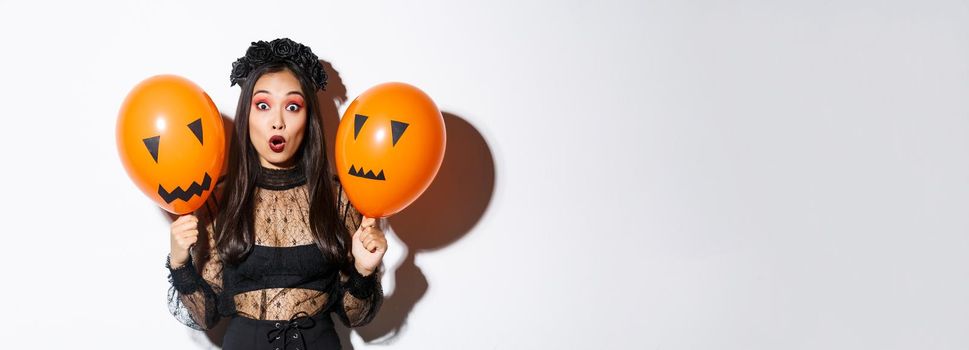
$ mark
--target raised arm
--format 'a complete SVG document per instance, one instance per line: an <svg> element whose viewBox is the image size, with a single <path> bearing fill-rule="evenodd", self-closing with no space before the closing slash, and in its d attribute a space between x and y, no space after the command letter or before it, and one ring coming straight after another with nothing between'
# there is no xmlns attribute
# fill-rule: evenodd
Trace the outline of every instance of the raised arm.
<svg viewBox="0 0 969 350"><path fill-rule="evenodd" d="M166 265L170 272L169 277L170 286L168 294L169 309L178 320L189 327L200 330L210 329L216 325L220 317L218 310L218 301L223 289L222 274L222 264L215 249L214 228L214 222L217 200L212 196L205 206L196 211L197 222L196 227L200 228L195 244L189 250L190 254L184 262L172 262L169 255ZM187 220L192 221L189 216Z"/></svg>
<svg viewBox="0 0 969 350"><path fill-rule="evenodd" d="M381 268L366 276L361 275L352 265L347 269L341 269L339 295L334 296L338 298L338 314L345 325L352 327L362 326L370 322L376 314L383 300L383 292L380 282ZM339 188L340 212L349 233L356 231L362 219L362 215L350 204L340 185Z"/></svg>

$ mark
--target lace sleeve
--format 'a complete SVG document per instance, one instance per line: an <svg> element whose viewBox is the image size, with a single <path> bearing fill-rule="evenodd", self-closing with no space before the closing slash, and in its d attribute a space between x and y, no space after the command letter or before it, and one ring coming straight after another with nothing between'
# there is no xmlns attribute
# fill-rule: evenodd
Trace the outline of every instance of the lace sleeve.
<svg viewBox="0 0 969 350"><path fill-rule="evenodd" d="M367 324L374 318L382 303L383 299L383 293L380 281L380 275L379 270L365 277L361 275L354 268L350 268L349 275L343 272L340 273L341 286L340 290L342 295L338 299L339 306L338 310L338 314L345 325L349 327L359 327Z"/></svg>
<svg viewBox="0 0 969 350"><path fill-rule="evenodd" d="M199 232L199 239L190 252L191 257L186 264L176 269L171 269L170 262L165 263L170 272L169 277L170 286L168 294L169 309L178 321L192 328L199 330L210 329L216 325L220 317L217 307L219 296L222 292L222 265L218 256L215 252L214 225L214 208L217 212L217 202L213 195L203 209L196 211L200 227L206 227Z"/></svg>
<svg viewBox="0 0 969 350"><path fill-rule="evenodd" d="M340 283L337 312L343 323L349 327L355 327L362 326L370 322L376 314L383 300L383 293L380 281L380 269L365 277L360 274L351 266L348 270L340 272ZM342 190L342 186L338 184L339 208L348 232L355 232L363 216L352 206Z"/></svg>

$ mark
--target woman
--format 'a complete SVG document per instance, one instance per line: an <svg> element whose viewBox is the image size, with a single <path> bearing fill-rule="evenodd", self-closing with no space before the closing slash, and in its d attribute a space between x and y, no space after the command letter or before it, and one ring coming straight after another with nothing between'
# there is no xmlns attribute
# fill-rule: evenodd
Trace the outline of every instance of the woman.
<svg viewBox="0 0 969 350"><path fill-rule="evenodd" d="M337 178L330 173L315 90L325 88L326 76L315 54L307 47L286 38L252 43L245 56L233 63L231 82L242 87L235 119L235 133L229 156L229 172L204 209L178 218L171 225L170 281L169 304L175 317L194 329L210 329L223 317L231 317L223 342L223 349L337 349L341 346L328 313L335 311L347 326L354 327L368 323L376 314L383 297L378 270L388 242L373 218L361 217L347 200Z"/></svg>

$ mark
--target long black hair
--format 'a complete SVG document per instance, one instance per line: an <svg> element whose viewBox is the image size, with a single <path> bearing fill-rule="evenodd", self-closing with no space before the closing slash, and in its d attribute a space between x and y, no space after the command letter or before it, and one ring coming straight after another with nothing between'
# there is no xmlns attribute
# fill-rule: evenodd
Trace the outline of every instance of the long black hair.
<svg viewBox="0 0 969 350"><path fill-rule="evenodd" d="M327 154L315 86L296 64L284 60L268 63L251 71L242 87L235 117L235 134L230 146L228 172L225 185L224 203L217 214L214 227L217 251L221 260L229 265L238 265L253 250L254 234L253 199L260 165L258 154L251 142L249 134L249 115L254 85L263 74L290 70L299 81L304 96L307 121L301 145L293 157L301 164L305 174L309 196L309 227L315 242L329 262L335 262L339 266L345 266L349 258L348 242L349 232L338 212L338 206L332 188L332 180Z"/></svg>

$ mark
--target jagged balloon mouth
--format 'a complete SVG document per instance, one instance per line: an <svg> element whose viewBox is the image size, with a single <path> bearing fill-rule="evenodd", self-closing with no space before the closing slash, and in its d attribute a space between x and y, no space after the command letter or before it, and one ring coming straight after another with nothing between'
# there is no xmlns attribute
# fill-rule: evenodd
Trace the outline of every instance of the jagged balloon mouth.
<svg viewBox="0 0 969 350"><path fill-rule="evenodd" d="M203 192L210 189L212 180L209 174L206 171L202 183L194 182L189 186L187 190L183 190L181 187L177 187L170 192L164 189L160 183L158 187L158 193L166 203L170 203L177 199L188 202L193 196L201 196Z"/></svg>
<svg viewBox="0 0 969 350"><path fill-rule="evenodd" d="M366 171L361 167L358 171L352 164L349 170L350 175L367 179L383 181L386 181L383 170L380 170L378 174L374 174L373 170Z"/></svg>

